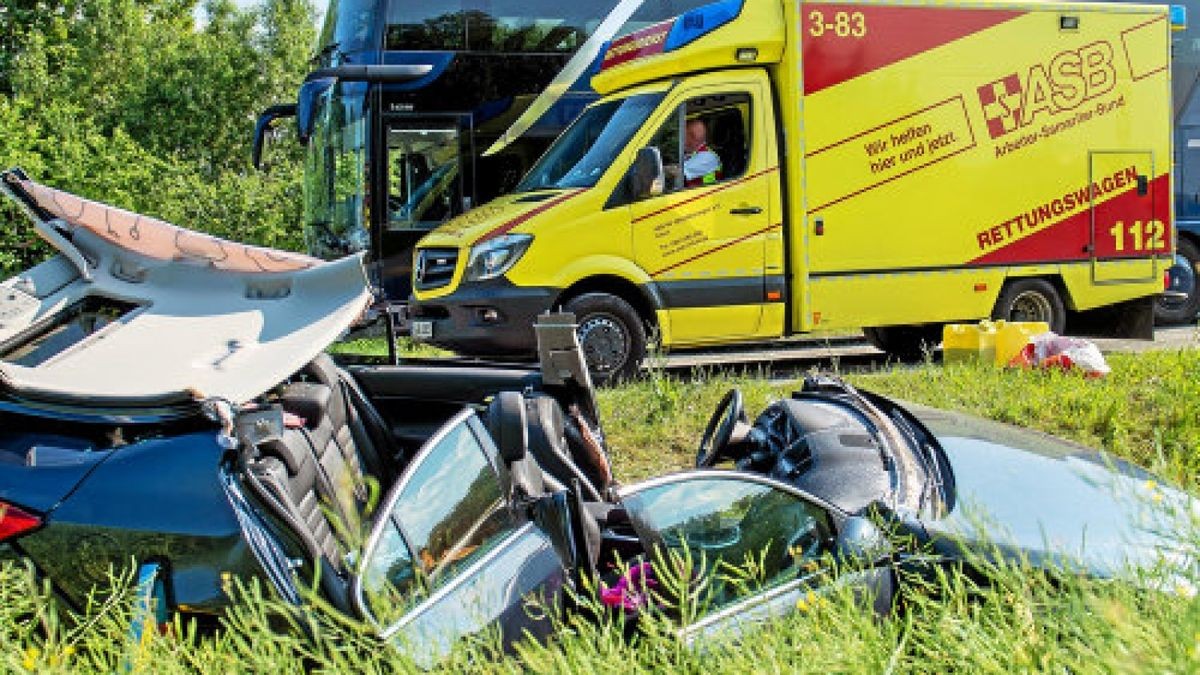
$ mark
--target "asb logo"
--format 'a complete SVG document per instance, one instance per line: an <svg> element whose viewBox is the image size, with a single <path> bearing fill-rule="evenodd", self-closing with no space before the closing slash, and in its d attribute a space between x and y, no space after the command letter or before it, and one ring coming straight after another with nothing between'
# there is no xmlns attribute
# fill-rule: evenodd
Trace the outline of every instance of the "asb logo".
<svg viewBox="0 0 1200 675"><path fill-rule="evenodd" d="M1108 93L1116 85L1116 70L1113 64L1113 46L1107 42L1101 41L1055 55L1048 63L1038 63L1030 66L1023 78L1016 72L978 87L977 92L991 138L995 139L1030 125L1043 115L1053 116L1074 110L1087 101Z"/></svg>

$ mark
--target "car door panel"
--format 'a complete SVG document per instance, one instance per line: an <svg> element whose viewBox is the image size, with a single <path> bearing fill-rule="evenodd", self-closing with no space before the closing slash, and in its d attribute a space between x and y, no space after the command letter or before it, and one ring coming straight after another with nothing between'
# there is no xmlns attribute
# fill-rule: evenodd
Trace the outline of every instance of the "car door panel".
<svg viewBox="0 0 1200 675"><path fill-rule="evenodd" d="M700 561L695 570L744 570L753 564L757 583L752 586L722 580L729 575L707 572L707 605L697 623L703 624L712 617L732 616L752 610L770 616L774 606L785 607L787 594L802 587L820 571L821 558L832 551L833 508L787 485L756 474L728 471L705 470L682 473L633 486L622 493L622 503L647 550L663 550L684 560Z"/></svg>
<svg viewBox="0 0 1200 675"><path fill-rule="evenodd" d="M554 603L565 580L562 562L548 536L534 525L528 524L511 535L488 556L482 559L405 616L394 629L384 633L383 637L422 664L431 665L447 655L458 641L465 637L478 634L489 626L498 625L502 644L507 647L527 634L542 638L550 633L549 611L530 610L530 604Z"/></svg>
<svg viewBox="0 0 1200 675"><path fill-rule="evenodd" d="M526 633L547 635L549 613L527 612L528 600L556 603L571 564L561 548L512 501L511 475L487 429L471 408L464 408L431 436L390 491L376 517L355 575L352 594L359 614L381 628L381 637L413 656L422 665L431 666L447 654L460 639L496 626L506 646Z"/></svg>
<svg viewBox="0 0 1200 675"><path fill-rule="evenodd" d="M687 644L693 645L705 640L739 635L768 621L780 618L811 602L810 594L818 598L830 592L832 587L848 585L860 590L860 597L880 614L885 614L890 605L894 589L893 576L887 568L876 568L841 575L836 579L830 579L827 575L819 573L798 579L736 603L681 629L680 636Z"/></svg>

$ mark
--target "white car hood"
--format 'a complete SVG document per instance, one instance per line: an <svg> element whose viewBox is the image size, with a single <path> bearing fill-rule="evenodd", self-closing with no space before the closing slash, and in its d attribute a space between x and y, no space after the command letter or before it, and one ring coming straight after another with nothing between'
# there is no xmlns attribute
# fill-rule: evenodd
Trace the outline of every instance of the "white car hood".
<svg viewBox="0 0 1200 675"><path fill-rule="evenodd" d="M372 298L361 255L326 263L301 255L228 242L38 185L17 172L4 172L0 187L28 212L40 235L59 250L59 255L0 284L0 385L19 396L84 405L133 405L190 398L223 398L237 405L262 394L304 366L343 333L362 315ZM35 365L18 363L21 344L41 333L61 314L91 296L136 305L119 319Z"/></svg>

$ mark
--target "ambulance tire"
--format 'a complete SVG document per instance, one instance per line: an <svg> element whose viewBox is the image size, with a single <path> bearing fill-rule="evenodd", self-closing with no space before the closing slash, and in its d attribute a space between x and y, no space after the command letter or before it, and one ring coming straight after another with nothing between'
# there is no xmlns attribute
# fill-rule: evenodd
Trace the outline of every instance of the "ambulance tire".
<svg viewBox="0 0 1200 675"><path fill-rule="evenodd" d="M1065 331L1066 317L1065 305L1056 287L1044 278L1027 278L1012 281L1006 284L997 301L991 317L995 320L1016 321L1045 321L1052 331L1061 335Z"/></svg>
<svg viewBox="0 0 1200 675"><path fill-rule="evenodd" d="M1188 323L1194 322L1200 312L1200 283L1196 283L1200 275L1200 248L1191 240L1185 237L1179 237L1177 241L1177 264L1188 264L1192 271L1186 278L1191 281L1191 286L1187 290L1188 294L1186 298L1174 298L1160 297L1155 304L1155 318L1157 323L1166 325Z"/></svg>
<svg viewBox="0 0 1200 675"><path fill-rule="evenodd" d="M637 374L647 350L647 335L645 323L633 306L618 296L599 292L583 294L568 301L563 308L576 316L579 341L594 382L598 384L612 384L626 380Z"/></svg>
<svg viewBox="0 0 1200 675"><path fill-rule="evenodd" d="M942 324L921 324L913 325L863 328L864 336L877 349L902 362L922 361L933 352L941 340Z"/></svg>

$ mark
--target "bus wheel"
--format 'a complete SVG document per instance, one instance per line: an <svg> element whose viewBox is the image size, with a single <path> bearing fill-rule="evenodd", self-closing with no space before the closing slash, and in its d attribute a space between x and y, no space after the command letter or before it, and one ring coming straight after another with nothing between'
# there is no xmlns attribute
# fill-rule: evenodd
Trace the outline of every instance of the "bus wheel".
<svg viewBox="0 0 1200 675"><path fill-rule="evenodd" d="M1155 302L1155 319L1158 324L1178 324L1194 321L1200 309L1200 283L1197 283L1200 272L1200 248L1188 238L1180 237L1177 241L1176 262L1171 271L1172 291L1179 293L1187 293L1186 297L1174 297L1162 296Z"/></svg>
<svg viewBox="0 0 1200 675"><path fill-rule="evenodd" d="M872 346L901 361L920 361L933 351L941 341L942 324L913 325L863 328L864 335Z"/></svg>
<svg viewBox="0 0 1200 675"><path fill-rule="evenodd" d="M600 384L619 382L632 376L637 372L646 352L647 338L645 325L636 310L622 298L605 293L586 293L570 300L565 304L564 309L574 314L578 324L577 334L585 358L594 380Z"/></svg>
<svg viewBox="0 0 1200 675"><path fill-rule="evenodd" d="M992 314L992 319L1013 322L1045 322L1054 333L1062 334L1065 328L1066 320L1065 306L1056 288L1048 281L1038 278L1027 278L1012 281L1005 286L998 299Z"/></svg>

